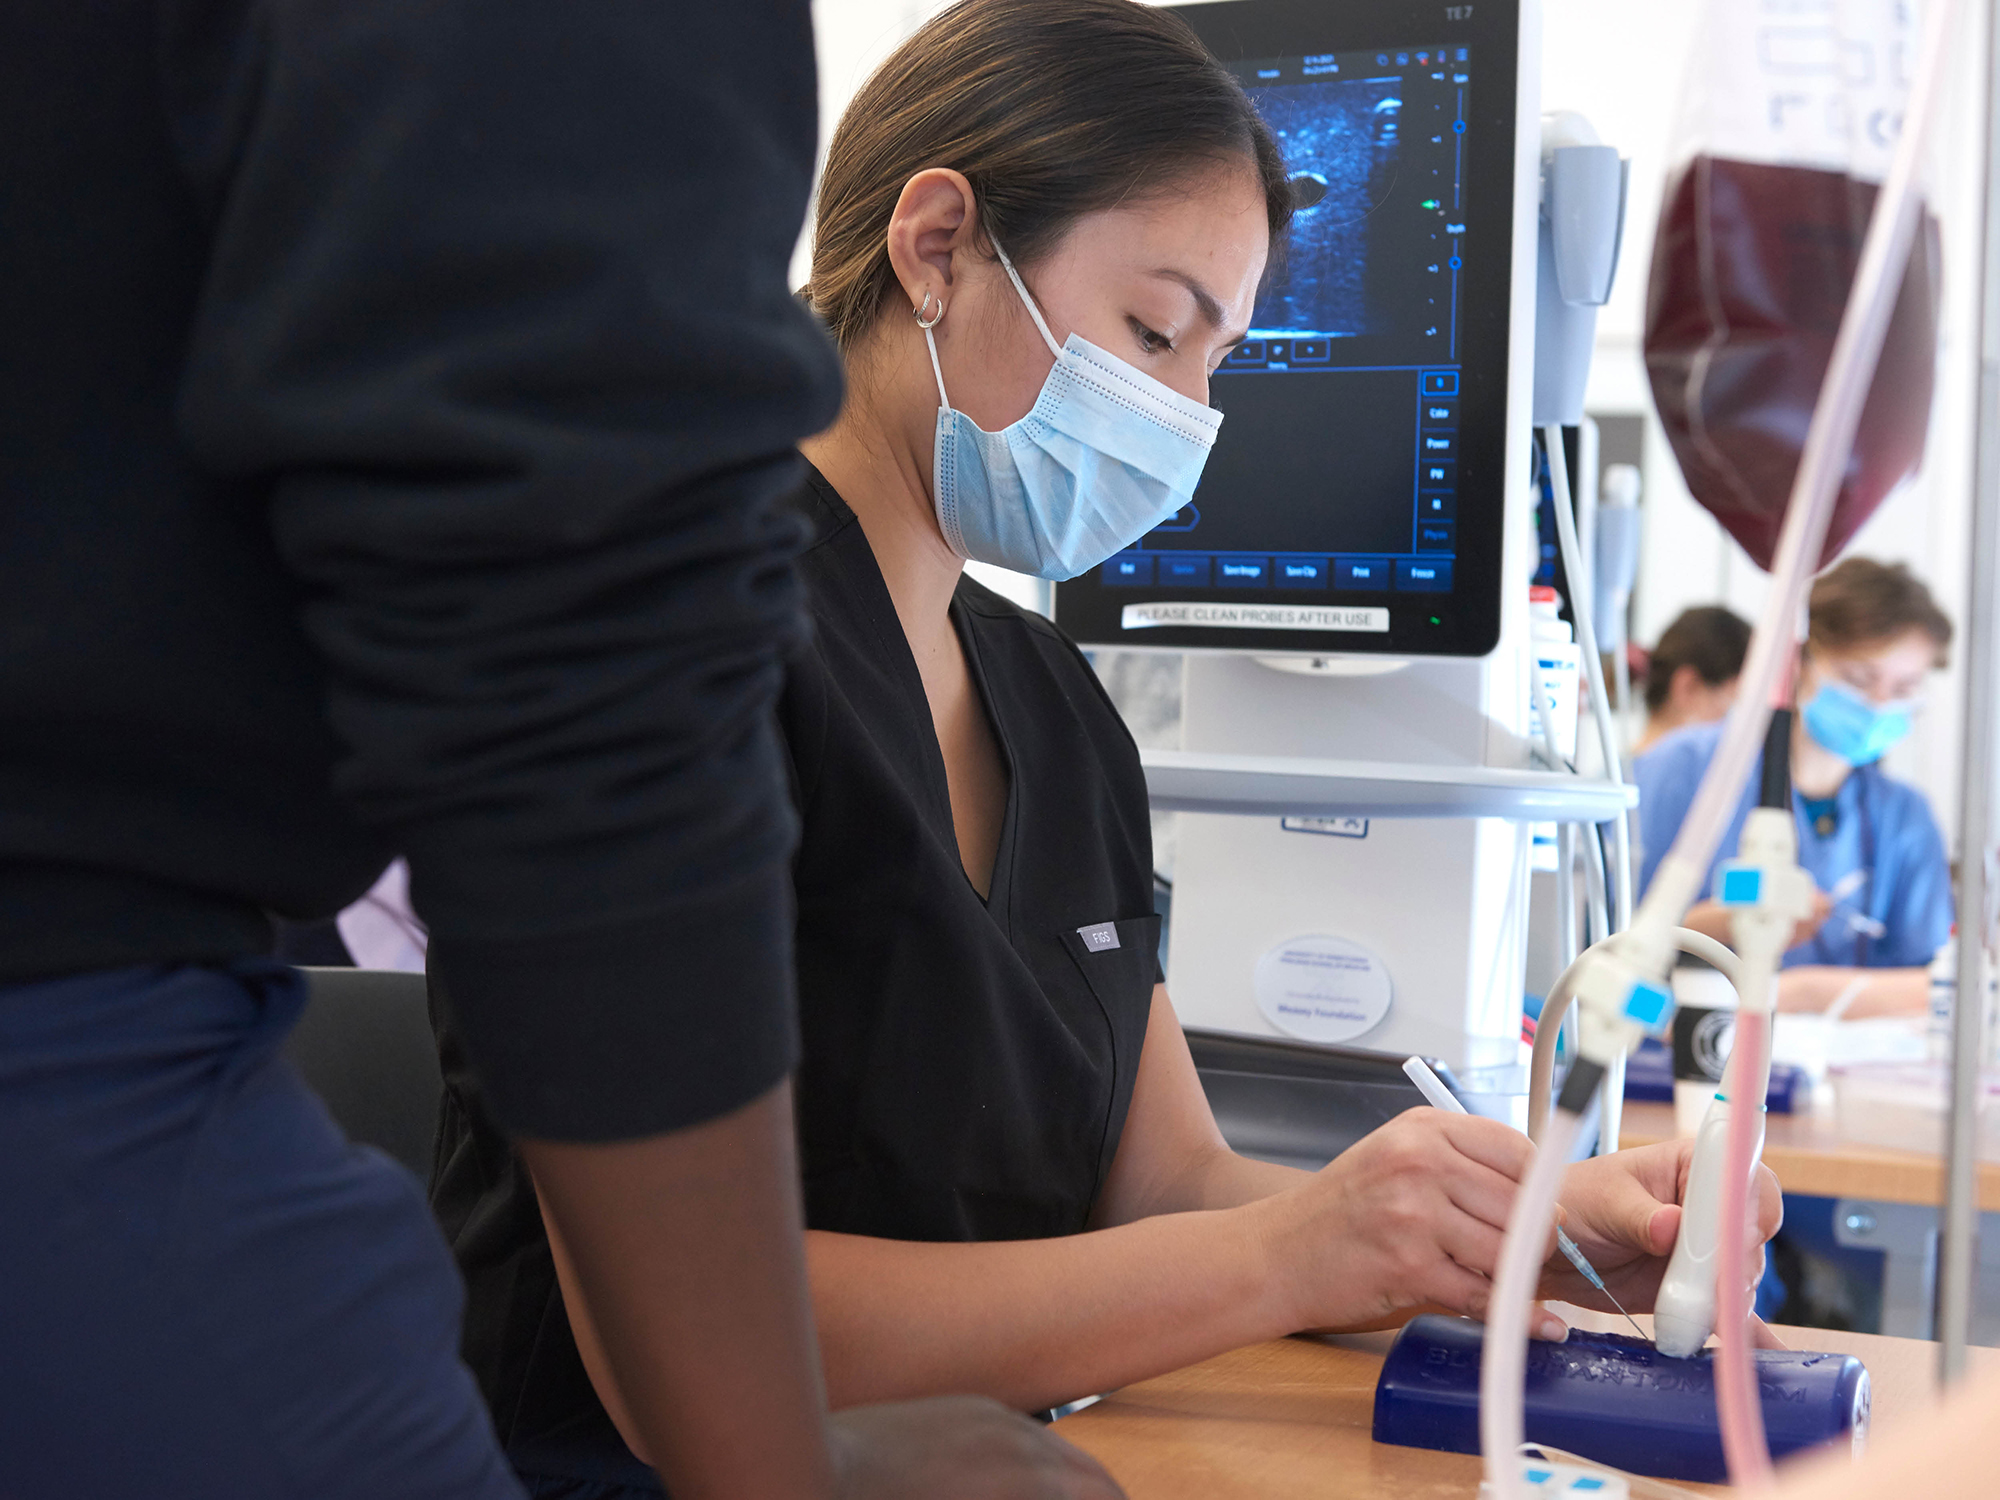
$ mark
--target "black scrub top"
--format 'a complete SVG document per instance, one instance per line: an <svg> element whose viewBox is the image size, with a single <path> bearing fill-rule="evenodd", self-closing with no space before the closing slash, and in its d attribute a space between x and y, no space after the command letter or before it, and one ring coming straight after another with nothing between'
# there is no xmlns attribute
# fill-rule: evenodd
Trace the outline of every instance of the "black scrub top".
<svg viewBox="0 0 2000 1500"><path fill-rule="evenodd" d="M801 560L815 636L791 663L780 709L803 834L795 857L796 961L804 1056L795 1087L807 1223L811 1228L903 1240L972 1241L1058 1236L1082 1231L1121 1137L1158 974L1147 795L1135 745L1086 660L1054 626L968 579L958 583L951 616L1008 770L1009 796L987 900L966 879L956 843L944 766L917 667L860 524L826 479L812 472L793 500L812 537ZM530 1183L482 1103L450 1022L448 998L433 990L447 1085L433 1200L468 1282L465 1351L509 1447L619 1445L572 1342Z"/></svg>

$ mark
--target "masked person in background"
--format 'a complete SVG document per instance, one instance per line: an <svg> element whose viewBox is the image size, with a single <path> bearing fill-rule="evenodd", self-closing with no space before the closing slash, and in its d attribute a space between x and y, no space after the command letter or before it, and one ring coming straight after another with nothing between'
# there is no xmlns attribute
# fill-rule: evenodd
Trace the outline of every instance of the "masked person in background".
<svg viewBox="0 0 2000 1500"><path fill-rule="evenodd" d="M1922 1012L1928 1005L1927 965L1951 932L1952 914L1950 875L1942 837L1921 791L1890 778L1877 763L1909 731L1928 675L1943 664L1953 628L1922 583L1905 568L1854 556L1816 580L1810 595L1808 641L1801 660L1791 755L1800 862L1821 890L1815 917L1801 926L1779 982L1779 1005L1782 1010L1822 1011L1835 1004L1851 1016ZM1708 723L1673 734L1636 761L1643 847L1641 885L1645 885L1672 842L1720 737L1721 725ZM1689 912L1686 925L1728 942L1728 919L1719 904L1708 899ZM1733 857L1759 780L1753 773L1733 825L1720 843L1715 862Z"/></svg>
<svg viewBox="0 0 2000 1500"><path fill-rule="evenodd" d="M901 47L857 96L832 141L820 194L809 297L843 348L851 396L836 426L802 446L814 468L793 502L812 538L803 562L815 639L792 664L781 712L804 829L794 872L804 1054L797 1111L814 1301L833 1402L958 1389L1040 1409L1302 1328L1380 1326L1425 1303L1480 1310L1529 1143L1499 1122L1412 1110L1315 1174L1237 1157L1219 1136L1158 971L1146 789L1133 742L1081 653L1053 626L962 576L967 557L1061 579L1103 561L1188 501L1222 419L1208 405L1209 374L1244 335L1272 240L1286 227L1291 201L1279 152L1240 88L1172 14L1123 0L973 0L942 13ZM646 1492L620 1437L636 1437L562 1248L543 1234L532 1185L482 1119L448 1034L447 1160L436 1197L469 1279L468 1352L532 1489L552 1497ZM1633 1306L1648 1307L1676 1226L1683 1148L1672 1145L1575 1166L1563 1190L1569 1230ZM622 1460L631 1487L576 1489L577 1475L615 1475ZM1551 1295L1587 1297L1566 1266L1547 1275ZM1776 1221L1776 1187L1766 1178L1764 1229Z"/></svg>
<svg viewBox="0 0 2000 1500"><path fill-rule="evenodd" d="M1643 696L1647 712L1645 731L1632 752L1642 756L1675 730L1721 720L1733 705L1752 630L1749 622L1721 606L1700 606L1684 610L1662 633L1648 658Z"/></svg>

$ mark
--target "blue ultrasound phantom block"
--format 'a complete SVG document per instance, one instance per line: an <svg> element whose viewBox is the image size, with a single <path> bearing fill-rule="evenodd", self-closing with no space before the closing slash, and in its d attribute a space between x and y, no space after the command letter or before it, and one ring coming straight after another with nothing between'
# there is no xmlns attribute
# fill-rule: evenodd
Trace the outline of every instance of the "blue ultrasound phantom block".
<svg viewBox="0 0 2000 1500"><path fill-rule="evenodd" d="M1566 1343L1530 1343L1525 1388L1525 1438L1633 1473L1694 1482L1720 1482L1727 1478L1717 1415L1712 1355L1676 1359L1635 1337L1573 1330ZM1372 1434L1377 1442L1463 1453L1479 1452L1478 1385L1484 1326L1464 1319L1427 1315L1411 1320L1392 1346L1377 1384ZM1766 1431L1774 1460L1832 1441L1857 1446L1865 1437L1870 1401L1868 1373L1856 1358L1836 1354L1755 1350Z"/></svg>

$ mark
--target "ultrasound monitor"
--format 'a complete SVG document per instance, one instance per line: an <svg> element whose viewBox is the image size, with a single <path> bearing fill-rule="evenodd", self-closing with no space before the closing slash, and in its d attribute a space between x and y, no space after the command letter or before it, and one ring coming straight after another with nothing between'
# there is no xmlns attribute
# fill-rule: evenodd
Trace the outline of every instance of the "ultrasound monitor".
<svg viewBox="0 0 2000 1500"><path fill-rule="evenodd" d="M1510 476L1506 463L1517 218L1524 202L1516 114L1519 25L1517 1L1458 6L1390 0L1237 0L1175 9L1239 78L1280 145L1298 209L1261 289L1248 336L1212 378L1210 400L1225 418L1193 502L1100 568L1056 588L1056 619L1080 641L1096 645L1315 654L1485 655L1499 639L1502 543Z"/></svg>

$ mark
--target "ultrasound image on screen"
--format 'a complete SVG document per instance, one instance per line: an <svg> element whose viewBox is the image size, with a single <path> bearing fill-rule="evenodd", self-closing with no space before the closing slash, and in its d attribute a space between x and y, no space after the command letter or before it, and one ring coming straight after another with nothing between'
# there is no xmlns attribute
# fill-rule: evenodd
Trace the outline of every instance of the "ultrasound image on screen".
<svg viewBox="0 0 2000 1500"><path fill-rule="evenodd" d="M1333 79L1248 91L1278 141L1298 204L1283 261L1257 303L1252 324L1255 331L1305 333L1340 338L1379 332L1393 300L1371 295L1370 265L1380 251L1376 211L1386 203L1397 178L1402 78Z"/></svg>
<svg viewBox="0 0 2000 1500"><path fill-rule="evenodd" d="M1498 638L1506 380L1513 273L1507 245L1519 203L1513 190L1472 192L1466 184L1514 185L1512 93L1498 90L1486 115L1473 109L1471 41L1428 37L1404 47L1223 54L1276 140L1296 211L1258 295L1247 333L1214 370L1208 400L1227 417L1191 501L1090 575L1057 588L1057 619L1085 639L1120 644L1359 650L1480 655ZM1212 22L1215 37L1237 48L1236 6L1189 7ZM1337 26L1333 10L1296 1L1301 27L1323 37ZM1491 29L1511 40L1517 16L1505 5Z"/></svg>

